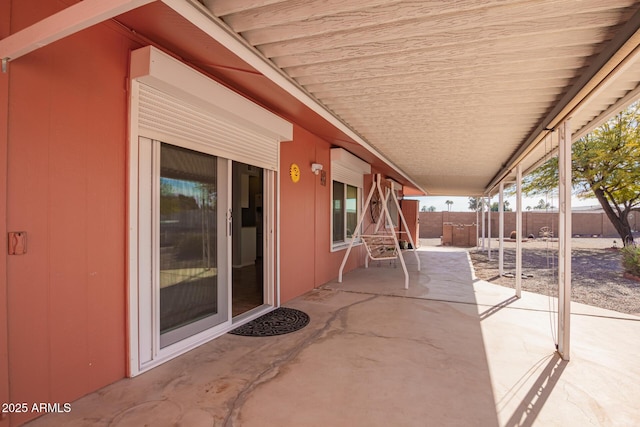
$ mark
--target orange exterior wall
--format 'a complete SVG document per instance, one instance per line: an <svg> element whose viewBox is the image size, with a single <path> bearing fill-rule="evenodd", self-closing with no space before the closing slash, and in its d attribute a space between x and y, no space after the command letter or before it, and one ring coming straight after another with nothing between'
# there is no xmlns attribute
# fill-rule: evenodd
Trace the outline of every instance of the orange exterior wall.
<svg viewBox="0 0 640 427"><path fill-rule="evenodd" d="M8 341L7 310L7 283L6 270L7 252L2 249L7 247L6 210L6 197L0 197L0 402L10 402L9 391ZM0 73L0 194L6 195L7 181L7 150L9 77L7 73ZM10 32L10 3L3 0L0 4L0 39L7 37ZM0 413L0 427L7 427L9 423L9 417Z"/></svg>
<svg viewBox="0 0 640 427"><path fill-rule="evenodd" d="M1 239L6 249L6 231L27 232L27 254L8 256L2 250L0 272L0 398L4 402L69 402L126 376L127 344L127 181L128 65L129 51L140 46L114 24L105 23L47 46L11 62L9 72L0 77L0 186L7 193L0 203ZM294 141L281 143L280 202L280 299L282 304L336 277L345 251L331 252L331 180L330 143L294 124ZM56 1L21 0L0 6L0 30L3 35L23 28L68 5ZM364 247L354 249L344 271L363 265ZM14 414L11 419L0 419L0 427L19 424L39 414ZM327 174L326 185L310 171L312 162L322 163ZM292 183L288 172L290 163L297 163L303 171L299 183ZM372 181L365 177L364 199Z"/></svg>
<svg viewBox="0 0 640 427"><path fill-rule="evenodd" d="M48 46L10 63L8 152L7 231L25 231L28 237L27 254L7 258L8 295L8 346L10 402L69 402L125 376L126 348L126 168L127 100L126 82L130 42L108 25L101 25ZM15 1L11 13L17 23L32 18L41 3ZM13 426L39 414L15 414L11 420ZM5 329L0 318L0 347ZM5 389L5 379L0 382L0 398ZM4 294L0 284L0 302ZM4 361L0 355L0 371Z"/></svg>
<svg viewBox="0 0 640 427"><path fill-rule="evenodd" d="M293 142L285 142L281 144L280 162L281 169L280 178L281 191L280 208L280 232L281 304L317 287L336 277L346 250L331 252L331 232L330 227L331 201L330 144L295 124ZM345 272L363 264L362 247L355 247L349 258ZM321 163L327 173L326 186L321 184L320 175L316 175L311 172L311 163ZM289 168L293 162L301 168L301 179L296 184L290 179ZM364 182L367 188L371 183Z"/></svg>

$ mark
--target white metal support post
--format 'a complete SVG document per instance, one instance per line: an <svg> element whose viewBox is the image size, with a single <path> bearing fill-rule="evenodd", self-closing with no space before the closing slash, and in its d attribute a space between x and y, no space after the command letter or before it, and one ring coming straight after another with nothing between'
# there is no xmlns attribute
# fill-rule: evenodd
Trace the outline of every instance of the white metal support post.
<svg viewBox="0 0 640 427"><path fill-rule="evenodd" d="M517 204L516 215L516 264L515 279L516 297L521 298L522 265L522 167L520 163L516 167L516 200Z"/></svg>
<svg viewBox="0 0 640 427"><path fill-rule="evenodd" d="M559 128L558 166L559 170L559 243L558 266L559 293L558 316L558 352L563 360L570 360L570 316L571 294L571 236L572 232L571 203L571 180L572 176L571 161L571 129L569 121L564 121Z"/></svg>
<svg viewBox="0 0 640 427"><path fill-rule="evenodd" d="M499 276L502 277L504 270L504 184L502 181L499 186Z"/></svg>
<svg viewBox="0 0 640 427"><path fill-rule="evenodd" d="M409 228L407 224L400 205L398 200L394 193L391 191L392 200L393 199L400 217L404 230L407 230L407 236L410 244L411 244L417 264L417 270L420 271L421 269L421 265L419 256L416 251L417 246L417 242L414 242L413 237L409 231ZM408 287L408 280L407 283L407 289ZM404 262L404 260L401 261Z"/></svg>
<svg viewBox="0 0 640 427"><path fill-rule="evenodd" d="M482 243L482 249L484 252L485 248L485 198L481 196L481 231L482 235L481 239Z"/></svg>
<svg viewBox="0 0 640 427"><path fill-rule="evenodd" d="M476 202L476 223L475 221L476 227L476 240L475 244L476 248L479 248L480 244L480 229L478 225L479 225L479 207L477 201Z"/></svg>
<svg viewBox="0 0 640 427"><path fill-rule="evenodd" d="M379 197L378 203L380 203L380 206L388 206L387 204L390 196L392 192L391 188L385 187L385 192L382 191L382 187L376 184L376 188L380 187L378 191ZM379 215L378 219L375 225L374 234L378 232L381 227L385 228L387 227L386 220L386 215Z"/></svg>
<svg viewBox="0 0 640 427"><path fill-rule="evenodd" d="M491 240L492 231L491 222L491 196L489 196L488 199L488 226L487 239L488 247L487 245L488 251L488 259L492 261Z"/></svg>
<svg viewBox="0 0 640 427"><path fill-rule="evenodd" d="M394 243L405 277L404 289L409 289L409 276L408 271L399 243L398 239L394 230L394 226L391 220L386 201L387 197L383 196L383 193L380 182L380 175L377 175L376 184L381 201L383 198L385 201L382 205L383 210L382 214L384 215L387 229L391 230L391 234L393 237ZM402 216L402 212L398 205L398 211L401 217ZM395 195L393 195L393 196L395 200Z"/></svg>

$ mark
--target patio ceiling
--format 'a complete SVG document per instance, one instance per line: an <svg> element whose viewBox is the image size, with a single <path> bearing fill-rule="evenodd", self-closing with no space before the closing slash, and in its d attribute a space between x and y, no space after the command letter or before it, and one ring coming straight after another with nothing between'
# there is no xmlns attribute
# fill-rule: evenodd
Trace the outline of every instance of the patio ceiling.
<svg viewBox="0 0 640 427"><path fill-rule="evenodd" d="M163 0L117 17L119 23L183 56L187 61L248 94L275 111L301 124L336 145L345 147L374 164L372 153L380 153L392 167L385 166L391 177L433 195L478 195L494 190L500 180L511 181L516 163L529 170L546 157L556 144L544 136L565 119L570 118L575 137L581 136L639 96L640 64L636 51L640 42L640 3L632 0L468 0L444 1L318 0ZM185 3L211 25L217 26L263 64L238 59L238 48L226 51L181 11ZM317 109L282 94L282 85L264 72L271 70L339 121L344 128L329 130ZM370 152L353 143L366 142Z"/></svg>
<svg viewBox="0 0 640 427"><path fill-rule="evenodd" d="M632 0L435 0L413 1L369 0L112 0L103 2L88 0L0 41L3 71L8 61L109 17L122 30L164 49L275 112L340 147L345 147L396 181L433 195L478 195L494 192L499 181L512 181L516 164L522 164L525 174L550 155L558 141L545 136L568 118L576 140L640 96L640 2Z"/></svg>

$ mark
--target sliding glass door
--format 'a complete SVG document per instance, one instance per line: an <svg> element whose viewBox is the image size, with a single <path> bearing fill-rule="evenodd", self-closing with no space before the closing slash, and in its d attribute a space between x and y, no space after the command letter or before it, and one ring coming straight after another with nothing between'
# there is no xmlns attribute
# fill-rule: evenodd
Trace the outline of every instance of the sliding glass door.
<svg viewBox="0 0 640 427"><path fill-rule="evenodd" d="M228 253L231 246L230 227L229 161L211 154L146 138L139 138L138 165L138 308L139 325L138 330L140 369L154 365L160 360L206 339L210 335L230 324L229 295L230 270Z"/></svg>
<svg viewBox="0 0 640 427"><path fill-rule="evenodd" d="M263 255L265 243L264 186L264 170L251 165L233 161L232 166L232 208L234 213L232 247L232 316L236 318L253 310L263 305L265 301L264 282L264 259Z"/></svg>
<svg viewBox="0 0 640 427"><path fill-rule="evenodd" d="M220 282L218 274L219 266L217 244L219 231L217 227L218 209L218 198L217 157L162 143L160 147L159 254L159 323L161 348L203 331L227 320L226 284Z"/></svg>
<svg viewBox="0 0 640 427"><path fill-rule="evenodd" d="M138 138L138 264L138 343L139 367L143 370L229 330L234 324L256 315L273 304L273 207L271 203L274 174L261 168L223 158L189 145L180 146L146 138Z"/></svg>

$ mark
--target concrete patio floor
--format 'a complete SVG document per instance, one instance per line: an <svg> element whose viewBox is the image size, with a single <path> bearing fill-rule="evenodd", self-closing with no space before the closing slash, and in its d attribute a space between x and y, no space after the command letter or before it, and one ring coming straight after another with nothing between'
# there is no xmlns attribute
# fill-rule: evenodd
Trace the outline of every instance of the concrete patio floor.
<svg viewBox="0 0 640 427"><path fill-rule="evenodd" d="M386 426L625 426L640 425L640 318L578 304L572 306L571 328L572 334L571 362L564 362L554 353L555 315L549 314L550 298L525 292L520 300L514 299L512 290L475 279L466 250L427 247L418 251L423 271L416 272L416 262L411 253L405 255L411 273L410 290L403 290L403 269L385 264L347 273L342 283L331 282L286 304L309 313L312 322L303 330L283 336L256 338L226 335L138 377L122 380L73 402L71 414L50 414L34 421L29 426Z"/></svg>

